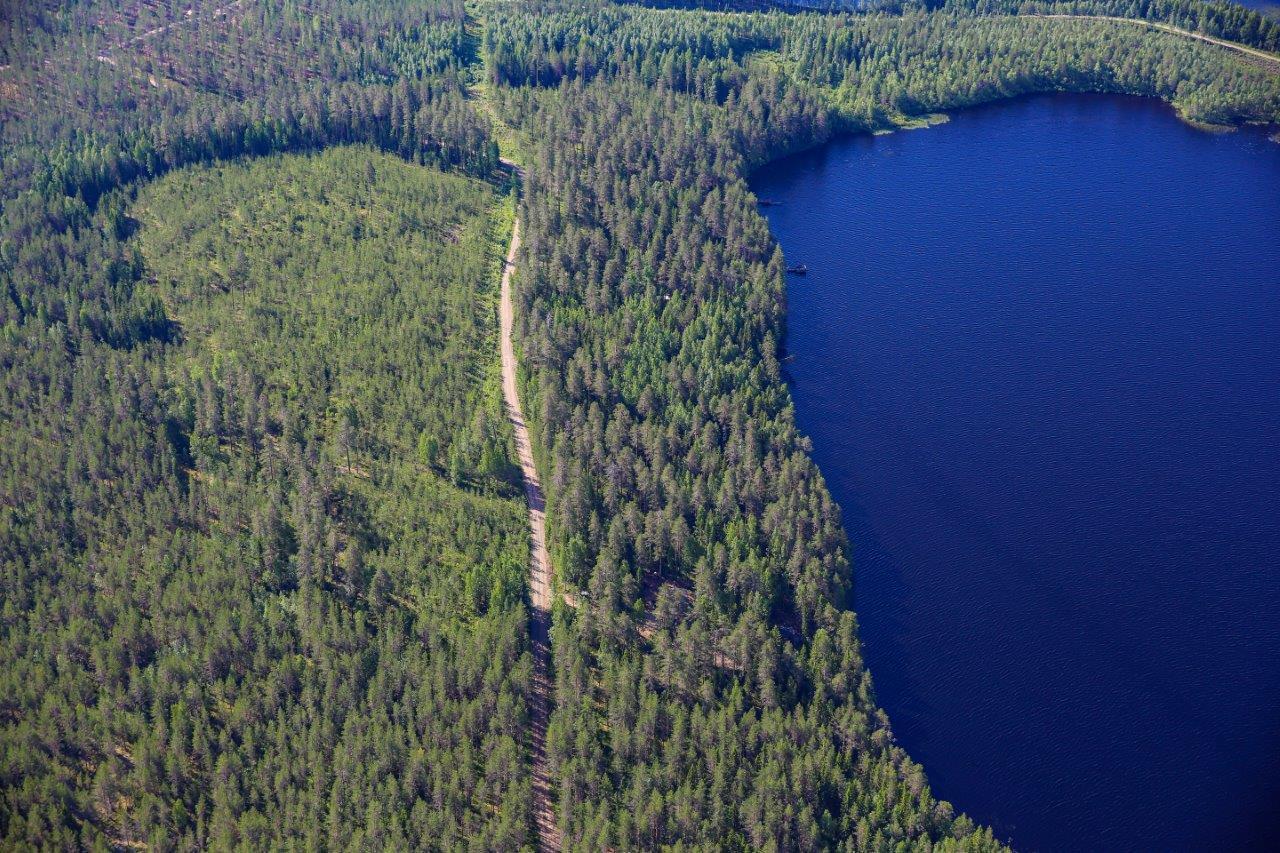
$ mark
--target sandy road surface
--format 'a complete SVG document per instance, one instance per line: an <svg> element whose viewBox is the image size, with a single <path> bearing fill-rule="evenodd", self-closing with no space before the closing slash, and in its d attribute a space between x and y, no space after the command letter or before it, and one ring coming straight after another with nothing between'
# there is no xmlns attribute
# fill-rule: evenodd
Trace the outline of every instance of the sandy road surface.
<svg viewBox="0 0 1280 853"><path fill-rule="evenodd" d="M513 341L514 315L511 294L511 277L520 243L520 224L518 218L514 223L501 281L499 317L502 384L506 413L514 428L518 459L522 472L528 505L530 533L530 633L534 656L533 691L531 713L531 758L533 769L533 802L539 846L542 851L560 851L561 835L554 818L551 780L546 752L546 733L551 704L551 691L549 634L551 599L550 568L545 536L545 502L533 457L530 438L519 398L516 380L517 365Z"/></svg>

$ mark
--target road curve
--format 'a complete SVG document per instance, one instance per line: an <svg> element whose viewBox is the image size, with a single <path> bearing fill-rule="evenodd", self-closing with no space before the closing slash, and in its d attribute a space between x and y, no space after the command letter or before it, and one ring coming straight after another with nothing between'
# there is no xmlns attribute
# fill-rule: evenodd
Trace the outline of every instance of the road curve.
<svg viewBox="0 0 1280 853"><path fill-rule="evenodd" d="M539 849L543 851L560 851L562 838L554 817L551 780L546 752L546 734L551 704L550 652L549 639L551 598L550 567L545 535L545 502L533 457L530 438L519 398L516 380L517 366L513 340L514 314L511 293L511 277L520 243L520 223L516 218L501 280L499 316L502 384L506 413L514 429L518 459L522 472L528 506L530 534L530 635L534 658L532 692L530 754L533 774L532 787L534 815Z"/></svg>
<svg viewBox="0 0 1280 853"><path fill-rule="evenodd" d="M1280 56L1259 49L1185 29L1161 22L1142 19L1107 16L1063 14L1029 14L1024 17L1075 20L1099 20L1135 24L1187 37L1219 46L1280 65Z"/></svg>

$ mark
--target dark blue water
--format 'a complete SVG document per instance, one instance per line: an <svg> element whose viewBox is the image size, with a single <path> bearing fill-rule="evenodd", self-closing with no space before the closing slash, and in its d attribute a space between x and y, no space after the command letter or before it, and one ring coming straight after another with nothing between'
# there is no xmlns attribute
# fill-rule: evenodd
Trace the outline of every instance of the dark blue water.
<svg viewBox="0 0 1280 853"><path fill-rule="evenodd" d="M1274 849L1280 799L1280 147L1258 130L1216 136L1187 127L1160 103L1121 97L1053 95L980 108L933 129L850 139L772 165L752 180L758 196L784 202L765 211L790 263L806 262L811 274L789 280L788 368L801 426L814 440L816 458L842 508L854 549L856 597L869 664L899 740L925 766L936 793L1027 850Z"/></svg>

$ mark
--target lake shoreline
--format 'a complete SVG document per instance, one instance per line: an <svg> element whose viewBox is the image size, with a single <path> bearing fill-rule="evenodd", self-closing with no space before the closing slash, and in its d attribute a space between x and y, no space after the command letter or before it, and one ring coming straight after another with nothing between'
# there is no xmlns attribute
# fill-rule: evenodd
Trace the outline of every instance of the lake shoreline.
<svg viewBox="0 0 1280 853"><path fill-rule="evenodd" d="M1270 465L1264 428L1233 435L1272 407L1265 400L1245 406L1224 425L1228 389L1255 389L1261 378L1208 376L1183 388L1186 404L1163 403L1153 390L1219 363L1222 350L1204 341L1258 342L1231 370L1274 356L1266 329L1239 332L1234 324L1269 315L1264 287L1242 290L1239 257L1275 250L1276 239L1226 237L1279 218L1273 177L1250 175L1250 164L1275 156L1265 128L1252 126L1226 137L1189 127L1167 103L1134 96L1042 93L956 110L940 135L848 133L752 173L751 191L779 203L762 210L789 263L807 263L809 275L788 280L784 370L799 425L842 512L853 550L856 598L868 668L898 740L926 770L935 794L1029 849L1159 847L1177 850L1216 830L1247 843L1266 821L1259 798L1280 786L1280 762L1269 765L1258 697L1275 696L1280 655L1262 629L1234 628L1224 613L1248 614L1273 605L1271 591L1221 555L1225 546L1250 549L1248 529L1274 529L1258 520L1225 534L1271 501L1270 492L1236 507ZM1168 341L1159 357L1178 364L1160 384L1148 378L1090 417L1077 416L1107 397L1108 353L1126 341L1142 365L1150 339ZM1072 486L1113 469L1119 484L1209 484L1226 469L1237 479L1214 486L1215 504L1174 512L1139 495L1108 497L1119 485ZM1028 355L1007 359L1000 347L1057 339L1056 317L1091 311L1095 292L1117 305L1064 333L1048 367ZM1063 466L1113 446L1115 424L1139 418L1124 442L1164 435L1143 453L1100 457L1073 475ZM1026 512L1039 501L1075 501L1062 524L1082 535L1044 539L1051 514ZM991 423L1008 406L1011 380L1039 415ZM1164 577L1210 542L1218 549L1193 561L1215 565L1213 583L1202 572ZM1135 464L1180 448L1176 478ZM1175 258L1205 252L1213 287L1196 287L1198 266ZM1253 454L1192 465L1194 447ZM1155 534L1156 570L1128 551ZM1092 439L1054 451L1055 434L1068 428ZM1029 179L1049 183L1014 195L1020 214L1001 211L1010 193ZM1196 720L1206 713L1224 722L1212 745ZM1007 478L1052 476L1043 495ZM1063 370L1081 358L1097 367L1062 379ZM1063 204L1074 212L1070 220L1041 219ZM962 241L944 237L959 222L972 229ZM1010 273L987 270L1011 259L1020 264ZM1107 541L1101 525L1128 525ZM1055 681L1042 679L1045 660L1054 661ZM941 288L946 302L917 302ZM1083 841L1069 827L1092 827ZM1214 213L1194 213L1209 197ZM1062 564L1041 560L1075 553Z"/></svg>
<svg viewBox="0 0 1280 853"><path fill-rule="evenodd" d="M1219 124L1201 121L1187 116L1173 103L1157 96L1111 92L1064 90L1043 90L993 98L925 114L896 116L890 124L871 127L848 127L835 130L830 135L811 144L788 150L780 155L752 165L745 172L744 177L750 184L758 173L782 160L816 150L842 139L861 136L878 137L891 135L903 131L928 129L949 123L954 117L978 110L1035 99L1065 96L1136 98L1161 104L1179 121L1201 132L1217 135L1235 133L1248 128L1261 128L1265 131L1275 130L1267 138L1280 144L1280 122L1243 122L1235 124Z"/></svg>

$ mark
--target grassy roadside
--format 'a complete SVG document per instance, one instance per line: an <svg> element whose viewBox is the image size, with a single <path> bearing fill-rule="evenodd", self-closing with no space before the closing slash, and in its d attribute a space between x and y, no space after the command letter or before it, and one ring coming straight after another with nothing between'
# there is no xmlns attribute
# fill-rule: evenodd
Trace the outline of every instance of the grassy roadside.
<svg viewBox="0 0 1280 853"><path fill-rule="evenodd" d="M469 67L471 78L467 86L467 95L479 112L490 121L492 137L498 144L501 157L523 168L528 168L531 148L523 133L504 120L497 105L492 84L489 78L483 47L484 33L488 17L487 12L492 2L467 2L467 12L465 24L465 35L472 48L471 53L477 61Z"/></svg>

